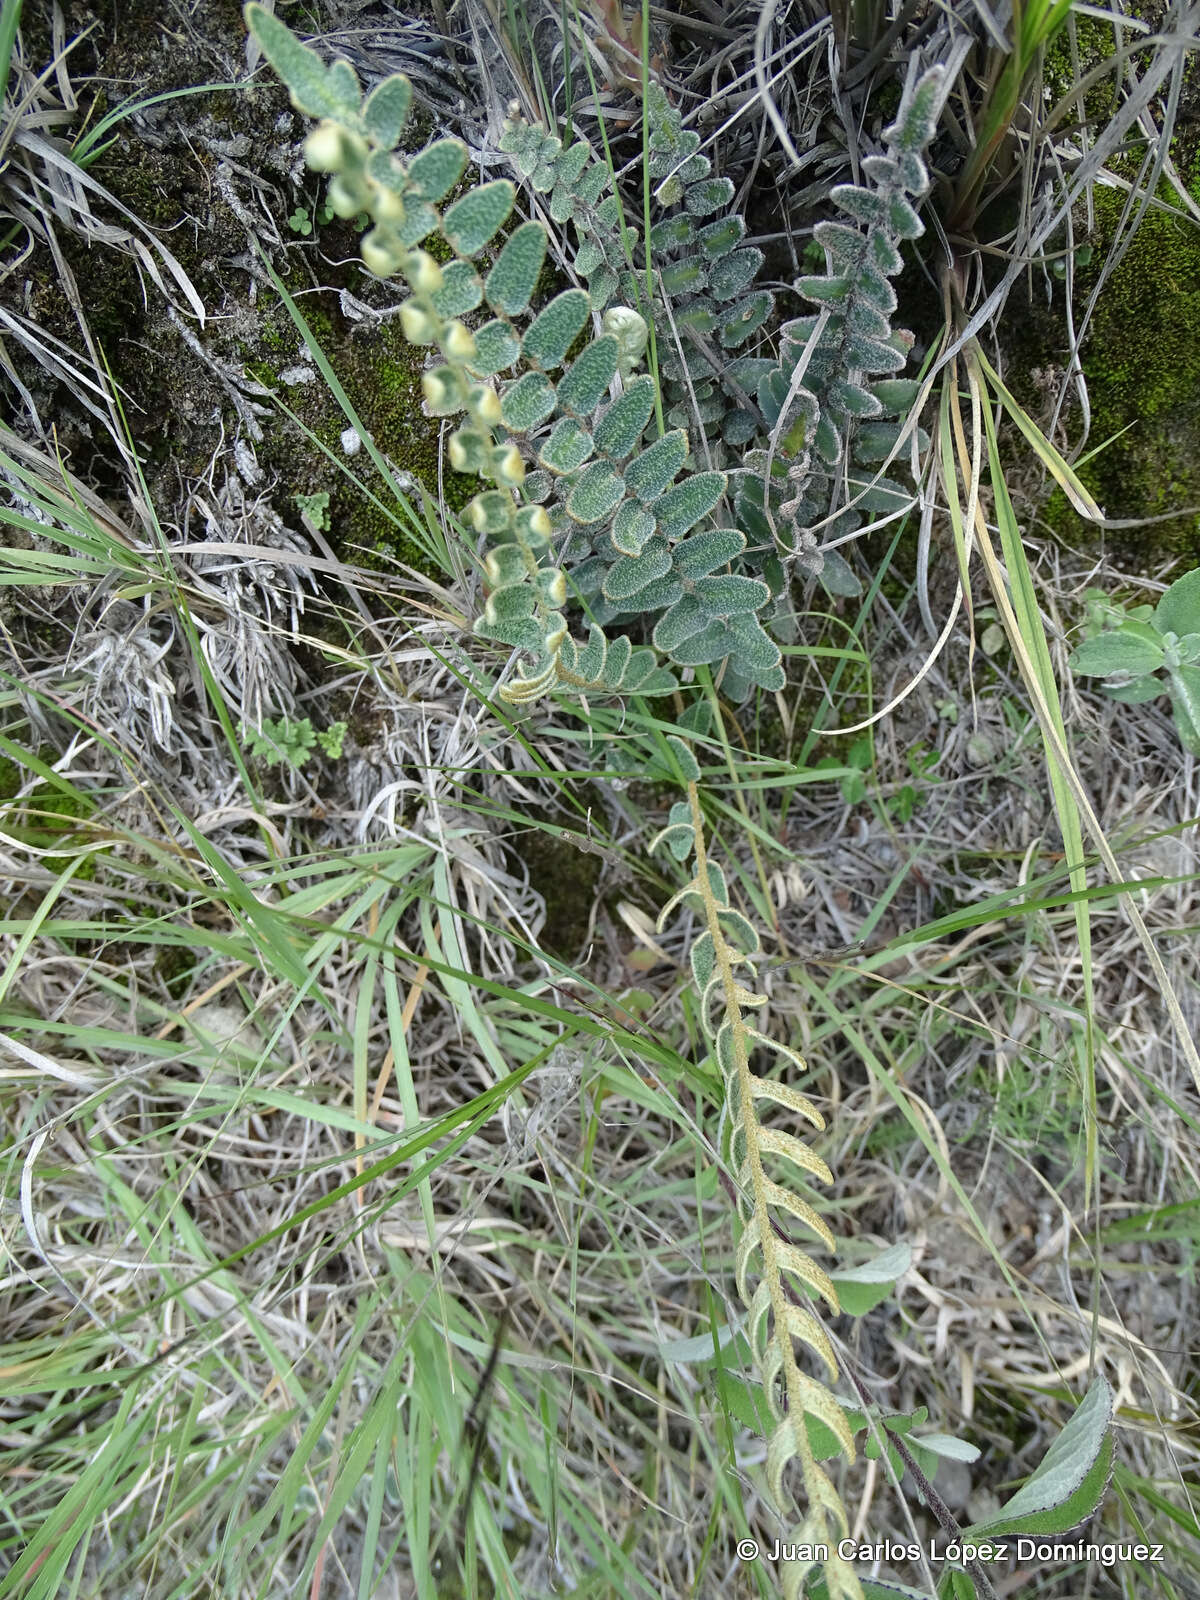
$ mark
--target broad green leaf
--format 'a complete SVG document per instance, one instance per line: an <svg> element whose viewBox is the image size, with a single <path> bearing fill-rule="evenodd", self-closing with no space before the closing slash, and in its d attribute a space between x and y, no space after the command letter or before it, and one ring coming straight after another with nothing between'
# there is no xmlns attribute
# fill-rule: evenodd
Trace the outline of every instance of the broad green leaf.
<svg viewBox="0 0 1200 1600"><path fill-rule="evenodd" d="M726 474L719 472L696 473L662 494L655 504L655 515L660 533L669 538L678 538L714 509L724 492L726 485Z"/></svg>
<svg viewBox="0 0 1200 1600"><path fill-rule="evenodd" d="M652 503L667 489L684 463L688 453L688 439L685 431L679 430L667 434L636 456L625 469L626 487L644 503Z"/></svg>
<svg viewBox="0 0 1200 1600"><path fill-rule="evenodd" d="M1092 1515L1100 1504L1111 1473L1114 1448L1111 1434L1113 1393L1106 1379L1097 1375L1077 1409L1023 1486L994 1514L964 1530L964 1537L978 1543L980 1538L1024 1533L1052 1535L1069 1531Z"/></svg>
<svg viewBox="0 0 1200 1600"><path fill-rule="evenodd" d="M380 82L370 94L362 108L364 129L374 141L385 150L393 150L402 135L412 103L412 85L403 75L396 74Z"/></svg>
<svg viewBox="0 0 1200 1600"><path fill-rule="evenodd" d="M1072 670L1082 675L1106 677L1121 674L1137 677L1156 671L1163 666L1164 659L1162 647L1117 629L1083 641L1068 660Z"/></svg>
<svg viewBox="0 0 1200 1600"><path fill-rule="evenodd" d="M1173 632L1181 637L1200 632L1200 568L1184 575L1169 586L1158 602L1155 611L1155 622L1160 632Z"/></svg>
<svg viewBox="0 0 1200 1600"><path fill-rule="evenodd" d="M567 351L585 325L589 314L589 298L583 290L570 289L555 297L536 317L524 335L522 348L525 358L533 364L544 369L561 366Z"/></svg>
<svg viewBox="0 0 1200 1600"><path fill-rule="evenodd" d="M1170 692L1176 728L1184 748L1193 754L1200 754L1200 668L1188 665L1182 665L1169 671Z"/></svg>
<svg viewBox="0 0 1200 1600"><path fill-rule="evenodd" d="M468 159L467 147L459 140L447 137L432 144L413 157L408 166L409 180L420 196L428 202L436 204L457 184L466 168ZM468 255L475 252L464 249L461 254Z"/></svg>
<svg viewBox="0 0 1200 1600"><path fill-rule="evenodd" d="M723 177L692 184L687 190L683 200L687 211L692 217L706 216L729 207L734 196L735 187L730 179Z"/></svg>
<svg viewBox="0 0 1200 1600"><path fill-rule="evenodd" d="M730 615L752 613L760 609L771 598L768 586L759 579L740 575L723 574L703 577L696 581L695 591L701 603L711 615Z"/></svg>
<svg viewBox="0 0 1200 1600"><path fill-rule="evenodd" d="M685 640L704 629L709 623L709 616L695 595L685 593L661 618L654 629L653 640L656 647L666 653L670 653Z"/></svg>
<svg viewBox="0 0 1200 1600"><path fill-rule="evenodd" d="M764 258L761 250L754 248L744 248L725 255L709 272L709 286L713 297L721 301L731 299L748 288L760 269Z"/></svg>
<svg viewBox="0 0 1200 1600"><path fill-rule="evenodd" d="M938 1458L954 1460L972 1464L978 1460L981 1453L978 1447L966 1441L950 1435L935 1433L921 1435L915 1442L925 1451Z"/></svg>
<svg viewBox="0 0 1200 1600"><path fill-rule="evenodd" d="M574 471L586 461L592 452L592 436L573 418L564 418L557 423L539 454L541 464L556 475L563 475Z"/></svg>
<svg viewBox="0 0 1200 1600"><path fill-rule="evenodd" d="M448 319L458 318L479 306L483 295L483 286L475 269L469 262L454 260L442 268L442 284L431 296L435 308L442 317Z"/></svg>
<svg viewBox="0 0 1200 1600"><path fill-rule="evenodd" d="M609 533L612 543L623 555L637 556L655 531L654 517L636 501L627 499L618 509Z"/></svg>
<svg viewBox="0 0 1200 1600"><path fill-rule="evenodd" d="M512 366L521 354L519 337L509 323L500 319L492 319L474 332L476 352L467 365L470 371L480 376L491 376Z"/></svg>
<svg viewBox="0 0 1200 1600"><path fill-rule="evenodd" d="M487 245L511 213L515 198L515 189L510 180L500 179L473 189L448 208L443 217L442 231L456 253L471 258ZM415 160L410 167L410 175L414 174L417 164Z"/></svg>
<svg viewBox="0 0 1200 1600"><path fill-rule="evenodd" d="M912 1249L906 1244L898 1244L890 1247L874 1258L857 1266L832 1274L842 1311L846 1314L857 1317L866 1314L890 1295L897 1281L912 1265Z"/></svg>
<svg viewBox="0 0 1200 1600"><path fill-rule="evenodd" d="M258 4L249 4L245 13L247 25L272 67L289 91L294 107L310 115L352 125L357 119L361 98L361 91L348 63L341 63L351 74L331 74L316 51L303 44L284 23Z"/></svg>
<svg viewBox="0 0 1200 1600"><path fill-rule="evenodd" d="M639 442L653 411L656 392L654 379L648 374L642 374L627 384L624 394L607 408L594 430L596 449L605 455L619 459L629 454Z"/></svg>
<svg viewBox="0 0 1200 1600"><path fill-rule="evenodd" d="M1168 685L1155 675L1149 675L1130 683L1117 686L1106 685L1102 686L1105 694L1115 701L1125 704L1148 704L1168 691Z"/></svg>
<svg viewBox="0 0 1200 1600"><path fill-rule="evenodd" d="M511 317L516 316L525 310L534 291L545 260L548 239L541 223L530 221L519 226L507 240L486 280L486 293L489 304L495 312Z"/></svg>
<svg viewBox="0 0 1200 1600"><path fill-rule="evenodd" d="M561 408L580 417L590 417L603 398L616 373L619 354L618 340L610 335L604 335L588 343L557 385L558 403Z"/></svg>
<svg viewBox="0 0 1200 1600"><path fill-rule="evenodd" d="M703 577L731 561L745 549L745 537L740 531L732 529L711 529L694 535L677 545L674 552L675 569L683 578L694 579Z"/></svg>
<svg viewBox="0 0 1200 1600"><path fill-rule="evenodd" d="M603 588L605 596L612 601L628 600L655 580L663 577L669 572L671 564L670 552L664 540L656 538L650 541L638 557L623 557L612 566L605 578Z"/></svg>
<svg viewBox="0 0 1200 1600"><path fill-rule="evenodd" d="M525 374L503 393L501 404L503 425L511 431L518 433L527 431L545 420L554 410L556 399L554 386L544 374L532 371Z"/></svg>
<svg viewBox="0 0 1200 1600"><path fill-rule="evenodd" d="M621 502L625 491L624 481L607 461L596 461L582 472L566 503L567 514L574 520L584 524L599 522L609 516Z"/></svg>

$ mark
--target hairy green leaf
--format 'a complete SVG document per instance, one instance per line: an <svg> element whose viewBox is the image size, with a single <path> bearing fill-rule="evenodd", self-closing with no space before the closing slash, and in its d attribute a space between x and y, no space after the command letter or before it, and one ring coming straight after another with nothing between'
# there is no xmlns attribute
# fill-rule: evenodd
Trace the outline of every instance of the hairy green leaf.
<svg viewBox="0 0 1200 1600"><path fill-rule="evenodd" d="M679 430L665 435L634 458L625 469L626 487L644 503L652 503L668 488L684 463L688 453L688 440L686 432Z"/></svg>
<svg viewBox="0 0 1200 1600"><path fill-rule="evenodd" d="M616 549L625 555L636 556L640 554L646 543L655 531L655 521L653 516L634 500L626 499L620 506L614 518L610 533L611 540Z"/></svg>
<svg viewBox="0 0 1200 1600"><path fill-rule="evenodd" d="M1083 675L1107 677L1122 674L1137 677L1160 670L1164 663L1164 654L1161 646L1117 629L1083 641L1071 656L1070 663L1072 670Z"/></svg>
<svg viewBox="0 0 1200 1600"><path fill-rule="evenodd" d="M519 226L507 240L486 280L486 293L489 305L498 313L510 317L516 316L525 310L533 293L545 259L548 238L541 224L530 221Z"/></svg>
<svg viewBox="0 0 1200 1600"><path fill-rule="evenodd" d="M760 269L764 259L762 251L755 247L736 250L722 258L710 271L709 284L713 297L718 300L728 300L743 292L750 285Z"/></svg>
<svg viewBox="0 0 1200 1600"><path fill-rule="evenodd" d="M683 640L670 650L671 657L678 665L703 665L712 664L723 659L729 654L733 644L732 637L726 624L720 620L709 622L703 629Z"/></svg>
<svg viewBox="0 0 1200 1600"><path fill-rule="evenodd" d="M726 478L723 472L696 473L663 494L655 503L655 516L659 532L669 538L678 538L714 509L726 489Z"/></svg>
<svg viewBox="0 0 1200 1600"><path fill-rule="evenodd" d="M466 168L468 157L466 146L457 138L444 138L427 147L410 161L408 168L410 182L421 197L435 205L457 184ZM469 249L458 253L471 256L475 250ZM447 212L447 221L454 208Z"/></svg>
<svg viewBox="0 0 1200 1600"><path fill-rule="evenodd" d="M666 653L671 653L684 641L708 626L709 615L695 595L685 593L661 618L654 629L653 638L656 647Z"/></svg>
<svg viewBox="0 0 1200 1600"><path fill-rule="evenodd" d="M283 22L258 3L246 6L247 25L267 59L289 91L294 107L310 115L339 121L356 120L361 96L355 79L353 93L343 74L332 78L317 52L302 43Z"/></svg>
<svg viewBox="0 0 1200 1600"><path fill-rule="evenodd" d="M368 97L362 108L364 129L372 139L385 150L394 150L402 134L410 112L412 100L412 85L403 75L396 74L380 82Z"/></svg>
<svg viewBox="0 0 1200 1600"><path fill-rule="evenodd" d="M588 344L574 361L557 386L559 408L586 418L596 409L616 374L619 355L618 339L611 335L603 335Z"/></svg>
<svg viewBox="0 0 1200 1600"><path fill-rule="evenodd" d="M631 598L653 581L663 577L669 572L671 564L670 552L664 540L656 537L648 543L640 555L634 557L624 556L616 562L605 577L603 591L610 601L623 601Z"/></svg>
<svg viewBox="0 0 1200 1600"><path fill-rule="evenodd" d="M1100 1502L1112 1471L1113 1443L1111 1434L1113 1394L1107 1381L1101 1375L1095 1378L1078 1408L1024 1484L997 1512L964 1530L964 1536L977 1543L980 1539L1013 1534L1054 1535L1066 1532L1093 1514Z"/></svg>
<svg viewBox="0 0 1200 1600"><path fill-rule="evenodd" d="M543 373L532 371L525 374L503 393L502 400L502 418L504 426L512 432L521 433L533 428L550 416L555 407L556 399L554 385Z"/></svg>
<svg viewBox="0 0 1200 1600"><path fill-rule="evenodd" d="M701 578L696 581L696 595L709 614L720 615L752 613L764 606L770 597L770 592L766 584L758 579L735 574L720 574Z"/></svg>
<svg viewBox="0 0 1200 1600"><path fill-rule="evenodd" d="M642 374L630 381L623 394L607 408L594 430L596 449L604 454L619 459L628 455L640 440L653 411L656 390L654 380L649 374Z"/></svg>
<svg viewBox="0 0 1200 1600"><path fill-rule="evenodd" d="M435 308L440 316L448 320L460 317L479 306L483 296L483 285L471 263L457 260L449 263L442 269L442 284L431 296Z"/></svg>
<svg viewBox="0 0 1200 1600"><path fill-rule="evenodd" d="M589 314L589 296L580 289L570 289L556 296L535 318L522 339L522 351L528 361L544 370L561 366L567 351L585 325Z"/></svg>
<svg viewBox="0 0 1200 1600"><path fill-rule="evenodd" d="M1181 637L1200 632L1200 568L1184 575L1171 584L1159 600L1155 609L1155 623L1160 632L1173 632Z"/></svg>
<svg viewBox="0 0 1200 1600"><path fill-rule="evenodd" d="M593 443L592 436L573 418L563 418L555 426L539 454L541 464L556 475L563 475L574 471L585 462L592 453Z"/></svg>
<svg viewBox="0 0 1200 1600"><path fill-rule="evenodd" d="M729 206L734 196L735 188L730 179L723 177L692 184L687 190L684 200L688 213L694 217L710 215Z"/></svg>
<svg viewBox="0 0 1200 1600"><path fill-rule="evenodd" d="M707 257L714 260L725 255L739 244L746 231L746 224L740 215L732 214L727 217L705 225L696 231L696 238Z"/></svg>
<svg viewBox="0 0 1200 1600"><path fill-rule="evenodd" d="M515 202L515 188L508 179L499 179L471 190L448 208L443 217L442 231L456 253L471 258L485 247L508 218ZM410 167L410 176L418 164L415 160Z"/></svg>
<svg viewBox="0 0 1200 1600"><path fill-rule="evenodd" d="M596 461L582 472L566 504L567 513L574 520L583 524L595 523L609 517L623 499L625 490L624 481L607 461Z"/></svg>
<svg viewBox="0 0 1200 1600"><path fill-rule="evenodd" d="M474 332L476 349L475 354L467 364L472 372L480 376L491 376L512 366L521 354L520 338L508 322L500 319L492 319Z"/></svg>
<svg viewBox="0 0 1200 1600"><path fill-rule="evenodd" d="M745 536L735 529L713 529L703 531L688 538L675 547L674 554L674 568L683 578L694 579L701 578L733 560L745 547Z"/></svg>

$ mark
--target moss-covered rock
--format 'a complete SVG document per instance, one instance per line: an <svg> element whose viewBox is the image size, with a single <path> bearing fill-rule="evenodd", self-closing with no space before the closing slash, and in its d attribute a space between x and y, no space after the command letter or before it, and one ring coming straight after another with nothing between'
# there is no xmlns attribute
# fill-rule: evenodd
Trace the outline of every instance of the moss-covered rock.
<svg viewBox="0 0 1200 1600"><path fill-rule="evenodd" d="M1149 518L1200 504L1200 228L1185 218L1150 210L1127 253L1102 290L1081 354L1092 408L1091 445L1103 447L1080 468L1080 475L1110 519ZM1117 541L1126 557L1148 566L1169 552L1200 561L1200 520L1194 512L1123 536ZM1108 190L1096 193L1097 238L1092 262L1078 273L1078 297L1081 308L1094 284L1120 215L1124 197ZM1057 493L1047 507L1046 521L1073 541L1087 537L1086 527Z"/></svg>

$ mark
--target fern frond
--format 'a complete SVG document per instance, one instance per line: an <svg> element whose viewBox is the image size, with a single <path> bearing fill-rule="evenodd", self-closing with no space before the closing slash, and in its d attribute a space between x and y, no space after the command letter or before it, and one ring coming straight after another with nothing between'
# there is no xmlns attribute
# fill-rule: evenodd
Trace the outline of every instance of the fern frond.
<svg viewBox="0 0 1200 1600"><path fill-rule="evenodd" d="M848 220L818 222L813 234L827 256L824 274L801 277L796 289L818 308L817 314L796 319L783 328L779 361L759 376L756 395L772 432L768 447L750 452L735 479L735 506L741 527L773 544L779 556L824 577L824 560L810 530L821 524L830 538L855 532L863 516L902 511L912 499L901 486L866 469L868 463L887 459L900 448L915 387L890 377L904 367L913 336L890 326L898 302L890 280L901 270L900 244L920 237L924 230L914 205L930 187L922 153L933 136L946 85L944 68L936 66L908 84L895 123L885 131L885 151L864 160L864 183L835 185L830 198ZM839 558L834 557L837 579L855 581ZM900 425L875 419L901 417Z"/></svg>
<svg viewBox="0 0 1200 1600"><path fill-rule="evenodd" d="M765 1000L740 977L758 943L754 928L731 903L725 874L708 853L699 796L699 766L690 752L678 764L686 782L687 806L678 805L656 843L668 843L676 857L692 856L690 879L663 908L659 927L682 905L697 911L704 925L691 950L692 970L702 994L701 1018L725 1083L723 1146L737 1180L740 1229L734 1264L738 1292L747 1308L750 1345L775 1423L768 1443L767 1482L781 1511L788 1503L784 1473L796 1462L805 1504L804 1528L795 1543L825 1547L830 1553L823 1566L828 1593L862 1598L851 1567L836 1554L836 1538L847 1535L849 1516L831 1480L817 1462L806 1419L827 1428L848 1461L855 1459L854 1434L835 1394L800 1366L798 1346L811 1351L834 1381L839 1372L831 1340L808 1301L816 1295L833 1316L839 1313L838 1293L828 1273L783 1229L779 1215L801 1224L831 1250L836 1241L816 1206L798 1190L795 1178L829 1184L833 1177L824 1159L793 1132L760 1121L759 1106L778 1105L820 1130L824 1119L807 1098L789 1084L758 1074L750 1063L755 1050L766 1051L802 1070L803 1058L746 1020ZM806 1569L803 1562L791 1562L780 1573L784 1593L800 1594Z"/></svg>

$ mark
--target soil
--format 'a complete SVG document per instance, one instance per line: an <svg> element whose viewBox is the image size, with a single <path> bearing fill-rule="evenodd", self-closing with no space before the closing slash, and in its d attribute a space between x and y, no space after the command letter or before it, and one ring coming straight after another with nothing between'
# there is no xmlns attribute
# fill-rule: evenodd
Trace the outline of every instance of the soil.
<svg viewBox="0 0 1200 1600"><path fill-rule="evenodd" d="M419 361L389 316L400 297L362 271L350 224L317 225L320 191L298 155L301 124L284 91L264 68L246 87L215 87L246 78L246 35L239 5L221 0L185 8L132 3L71 6L66 23L79 40L65 59L79 106L69 125L55 129L66 146L126 101L142 103L115 124L87 172L100 188L88 196L97 219L130 228L149 248L167 292L154 283L133 251L91 241L69 227L55 230L65 274L44 238L0 285L0 305L66 345L86 372L89 340L119 387L125 422L159 515L187 514L188 491L236 472L293 526L299 526L298 495L329 492L328 534L336 552L362 562L401 560L422 570L428 560L388 509L372 503L346 474L372 477L365 453L349 456L341 441L351 422L318 374L311 351L281 295L281 284L338 375L360 424L394 465L402 487L421 482L455 508L472 492L469 481L440 466L440 430L421 415ZM113 444L71 384L10 342L9 357L75 476L118 505L130 492ZM21 18L25 60L38 72L54 58L50 5L31 0ZM203 321L153 249L155 239L170 252L204 309ZM328 5L310 20L331 31L345 27L362 7ZM77 286L78 311L71 306L69 279Z"/></svg>

